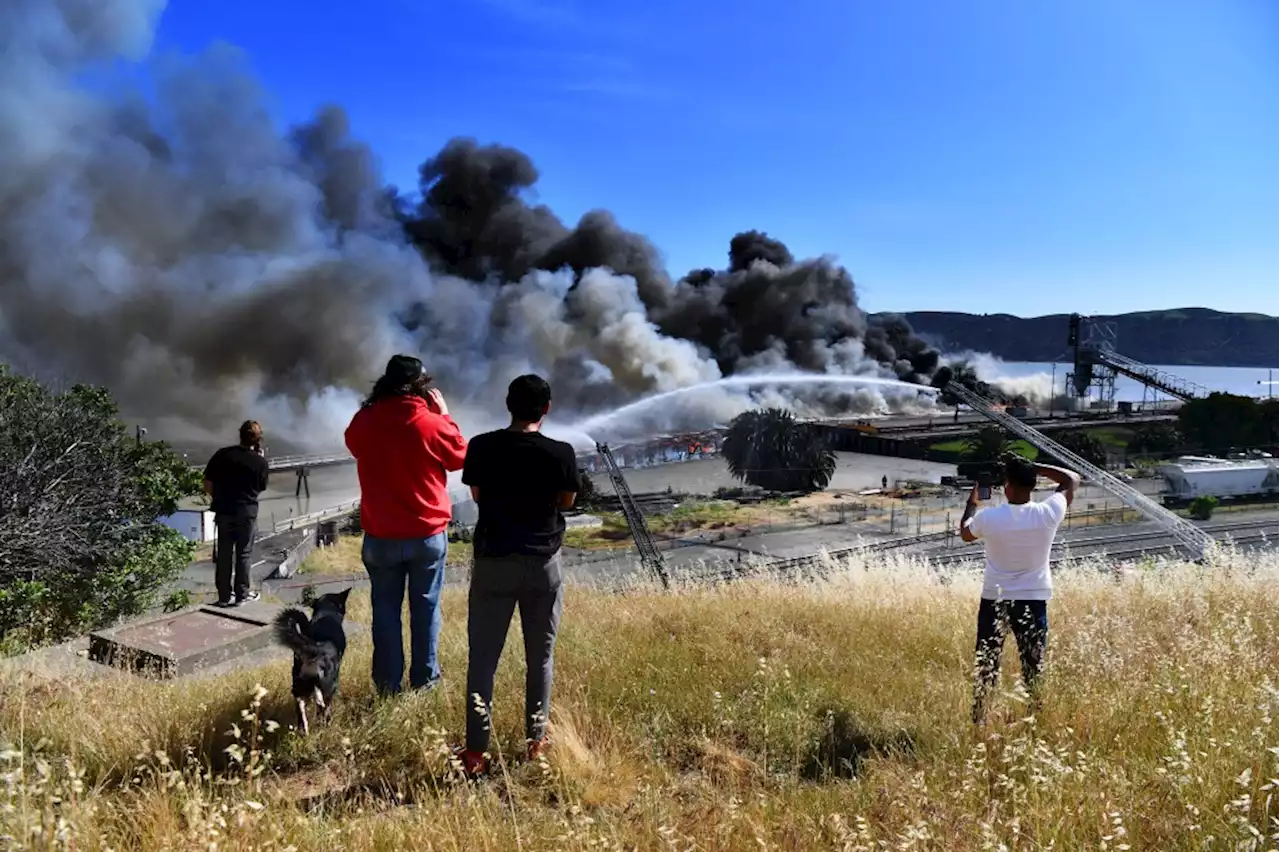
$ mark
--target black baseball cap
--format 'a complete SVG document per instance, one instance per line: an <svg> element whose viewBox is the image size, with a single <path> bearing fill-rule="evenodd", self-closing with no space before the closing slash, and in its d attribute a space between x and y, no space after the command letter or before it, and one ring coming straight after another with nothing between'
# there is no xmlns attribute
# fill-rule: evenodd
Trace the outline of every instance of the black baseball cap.
<svg viewBox="0 0 1280 852"><path fill-rule="evenodd" d="M385 369L384 378L396 385L405 385L410 384L426 376L426 370L421 360L409 355L398 354L390 358Z"/></svg>

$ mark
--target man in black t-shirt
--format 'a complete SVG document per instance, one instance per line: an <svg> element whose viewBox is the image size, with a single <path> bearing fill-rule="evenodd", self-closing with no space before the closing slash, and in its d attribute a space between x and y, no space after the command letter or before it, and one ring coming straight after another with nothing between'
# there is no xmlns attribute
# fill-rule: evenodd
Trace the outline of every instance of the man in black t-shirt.
<svg viewBox="0 0 1280 852"><path fill-rule="evenodd" d="M468 612L467 740L460 758L468 774L482 774L488 766L489 717L495 673L515 607L519 606L526 658L526 730L530 760L545 749L555 642L563 604L559 553L566 528L562 511L572 506L580 486L576 455L569 444L544 437L539 430L551 404L551 386L537 375L524 375L510 383L506 403L513 421L507 429L486 433L470 440L464 464L463 483L469 485L480 512L473 540L474 556Z"/></svg>
<svg viewBox="0 0 1280 852"><path fill-rule="evenodd" d="M260 594L250 589L249 560L252 553L259 507L258 496L267 488L269 468L262 445L262 428L256 421L246 421L240 428L240 444L219 449L209 461L204 474L206 492L211 496L211 508L215 515L217 534L215 575L219 606L231 606L258 599ZM234 569L234 601L233 594L233 565Z"/></svg>

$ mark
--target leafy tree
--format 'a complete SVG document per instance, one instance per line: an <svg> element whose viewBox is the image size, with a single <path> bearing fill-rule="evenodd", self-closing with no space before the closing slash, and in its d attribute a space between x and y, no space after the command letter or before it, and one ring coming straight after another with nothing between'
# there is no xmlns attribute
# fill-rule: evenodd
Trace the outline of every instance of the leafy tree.
<svg viewBox="0 0 1280 852"><path fill-rule="evenodd" d="M579 474L580 490L577 495L576 504L581 507L589 507L595 505L599 497L598 491L590 474L586 469L580 467Z"/></svg>
<svg viewBox="0 0 1280 852"><path fill-rule="evenodd" d="M1256 429L1259 446L1273 450L1277 449L1280 444L1280 399L1272 398L1258 401L1258 419Z"/></svg>
<svg viewBox="0 0 1280 852"><path fill-rule="evenodd" d="M772 408L742 413L733 420L725 435L722 450L730 471L739 480L768 490L810 492L824 489L835 472L836 458L828 440L815 428L808 424L798 423L789 411Z"/></svg>
<svg viewBox="0 0 1280 852"><path fill-rule="evenodd" d="M163 587L180 574L193 556L193 545L157 520L176 511L178 500L201 491L201 474L162 443L137 441L118 418L116 406L107 391L79 384L58 393L0 366L0 641L9 647L63 639L144 611Z"/></svg>
<svg viewBox="0 0 1280 852"><path fill-rule="evenodd" d="M1150 456L1162 456L1171 454L1177 451L1181 439L1176 429L1169 425L1160 423L1154 423L1136 428L1127 446L1127 450L1131 455Z"/></svg>
<svg viewBox="0 0 1280 852"><path fill-rule="evenodd" d="M966 441L962 456L967 462L984 464L998 462L1005 453L1013 450L1013 444L1002 429L996 426L987 425L978 429L977 433Z"/></svg>
<svg viewBox="0 0 1280 852"><path fill-rule="evenodd" d="M1206 451L1219 453L1234 449L1274 447L1277 441L1277 401L1273 399L1260 401L1249 397L1222 393L1212 393L1207 397L1188 401L1180 408L1178 416L1178 429L1190 443Z"/></svg>
<svg viewBox="0 0 1280 852"><path fill-rule="evenodd" d="M1098 467L1105 467L1107 462L1107 455L1106 448L1097 437L1085 430L1068 430L1053 435L1052 440L1086 461ZM1058 459L1058 463L1070 467L1069 463L1062 459Z"/></svg>

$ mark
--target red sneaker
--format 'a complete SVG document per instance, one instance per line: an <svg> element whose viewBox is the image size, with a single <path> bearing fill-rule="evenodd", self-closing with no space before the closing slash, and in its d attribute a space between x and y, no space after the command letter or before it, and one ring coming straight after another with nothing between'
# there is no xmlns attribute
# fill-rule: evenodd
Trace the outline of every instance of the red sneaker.
<svg viewBox="0 0 1280 852"><path fill-rule="evenodd" d="M455 755L461 763L464 773L471 778L477 778L487 774L489 767L489 758L483 753L469 750L464 747L460 747L455 750Z"/></svg>

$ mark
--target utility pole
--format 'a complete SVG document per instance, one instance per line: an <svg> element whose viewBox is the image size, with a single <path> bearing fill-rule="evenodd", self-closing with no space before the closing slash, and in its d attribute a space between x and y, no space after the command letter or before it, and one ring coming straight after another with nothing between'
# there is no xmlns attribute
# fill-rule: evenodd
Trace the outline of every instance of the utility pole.
<svg viewBox="0 0 1280 852"><path fill-rule="evenodd" d="M147 434L147 429L139 425L137 425L135 429L136 444L141 445L143 441L143 437Z"/></svg>
<svg viewBox="0 0 1280 852"><path fill-rule="evenodd" d="M1268 379L1265 383L1267 385L1267 399L1271 399L1275 393L1275 386L1278 383L1272 380L1273 370L1269 369L1268 372ZM1265 384L1260 379L1257 383L1260 385Z"/></svg>
<svg viewBox="0 0 1280 852"><path fill-rule="evenodd" d="M1049 416L1051 420L1054 416L1055 408L1056 386L1056 369L1057 365L1055 360L1052 366L1051 392L1050 397L1050 405Z"/></svg>

